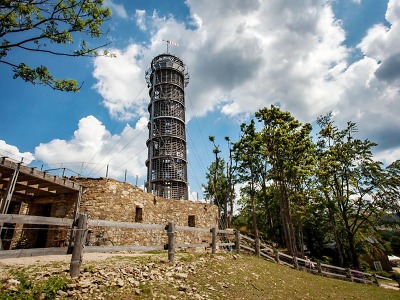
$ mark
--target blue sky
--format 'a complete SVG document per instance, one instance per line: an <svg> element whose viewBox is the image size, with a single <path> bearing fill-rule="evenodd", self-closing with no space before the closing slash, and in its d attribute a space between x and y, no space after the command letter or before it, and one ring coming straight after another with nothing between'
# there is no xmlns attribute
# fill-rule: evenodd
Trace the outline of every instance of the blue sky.
<svg viewBox="0 0 400 300"><path fill-rule="evenodd" d="M117 58L64 58L14 51L7 56L15 62L24 62L33 66L45 64L56 76L74 78L83 84L80 93L64 93L12 79L11 67L0 63L0 76L2 128L0 132L0 154L19 160L22 156L34 166L50 169L64 167L90 177L104 176L108 164L110 177L123 179L127 170L128 181L135 183L137 174L141 186L145 179L147 124L148 93L144 75L152 57L167 50L163 38L178 42L179 47L171 47L170 52L179 56L188 66L190 78L186 93L188 157L189 161L188 171L191 199L202 198L201 184L205 183L205 173L213 158L209 135L213 135L226 156L225 135L235 141L239 138L239 123L249 120L259 108L278 103L302 122L314 123L319 115L332 111L339 126L350 120L358 124L360 138L368 138L380 144L375 151L375 158L387 164L400 158L400 49L400 0L324 0L304 1L274 0L268 1L246 0L177 0L127 1L109 0L104 3L111 7L113 18L104 26L110 30L106 38L112 42L109 47ZM99 44L103 41L91 41Z"/></svg>

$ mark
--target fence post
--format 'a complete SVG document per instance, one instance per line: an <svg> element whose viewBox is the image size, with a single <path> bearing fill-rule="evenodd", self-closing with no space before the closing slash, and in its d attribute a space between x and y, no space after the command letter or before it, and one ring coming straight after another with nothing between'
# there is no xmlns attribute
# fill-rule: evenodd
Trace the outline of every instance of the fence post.
<svg viewBox="0 0 400 300"><path fill-rule="evenodd" d="M274 253L275 255L275 259L276 263L278 263L279 265L280 261L279 256L279 251L275 248L273 248Z"/></svg>
<svg viewBox="0 0 400 300"><path fill-rule="evenodd" d="M73 249L72 254L70 265L70 275L72 278L77 277L79 277L80 273L80 270L83 258L84 243L86 239L86 236L88 224L88 220L87 215L80 214L78 218L77 226L77 230L75 232L75 241Z"/></svg>
<svg viewBox="0 0 400 300"><path fill-rule="evenodd" d="M322 274L322 266L320 261L317 261L317 266L319 275L320 274Z"/></svg>
<svg viewBox="0 0 400 300"><path fill-rule="evenodd" d="M241 231L237 230L235 232L235 245L237 254L241 253L240 252L240 232Z"/></svg>
<svg viewBox="0 0 400 300"><path fill-rule="evenodd" d="M215 227L211 229L212 237L212 254L215 254L216 253L216 249L217 233L217 227L216 229Z"/></svg>
<svg viewBox="0 0 400 300"><path fill-rule="evenodd" d="M352 273L350 269L351 268L346 268L346 273L348 274L346 274L348 278L349 278L351 282L353 282L353 278Z"/></svg>
<svg viewBox="0 0 400 300"><path fill-rule="evenodd" d="M255 240L255 255L259 257L260 257L260 241L259 237L256 237Z"/></svg>
<svg viewBox="0 0 400 300"><path fill-rule="evenodd" d="M169 224L168 222L167 236L168 234L168 259L170 263L174 263L175 245L175 227L174 223L170 222Z"/></svg>
<svg viewBox="0 0 400 300"><path fill-rule="evenodd" d="M379 282L376 274L373 274L374 282L377 286L380 286L380 283Z"/></svg>
<svg viewBox="0 0 400 300"><path fill-rule="evenodd" d="M293 256L293 264L295 269L298 270L299 268L298 261L296 256Z"/></svg>

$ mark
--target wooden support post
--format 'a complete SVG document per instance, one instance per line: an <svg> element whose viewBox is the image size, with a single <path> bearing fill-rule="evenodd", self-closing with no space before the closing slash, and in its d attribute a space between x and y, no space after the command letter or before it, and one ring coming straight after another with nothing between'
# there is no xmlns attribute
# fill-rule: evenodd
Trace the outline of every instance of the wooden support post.
<svg viewBox="0 0 400 300"><path fill-rule="evenodd" d="M170 263L174 263L175 247L175 235L174 237L175 231L175 227L174 223L170 222L169 224L168 222L167 236L168 234L168 259Z"/></svg>
<svg viewBox="0 0 400 300"><path fill-rule="evenodd" d="M353 278L350 268L346 268L346 273L347 279L348 277L350 281L353 282Z"/></svg>
<svg viewBox="0 0 400 300"><path fill-rule="evenodd" d="M379 282L376 274L373 274L374 282L377 286L380 286L380 283Z"/></svg>
<svg viewBox="0 0 400 300"><path fill-rule="evenodd" d="M320 261L318 261L317 264L318 274L320 274L321 276L322 272L322 266Z"/></svg>
<svg viewBox="0 0 400 300"><path fill-rule="evenodd" d="M255 240L255 253L259 258L260 256L260 242L259 237L256 237Z"/></svg>
<svg viewBox="0 0 400 300"><path fill-rule="evenodd" d="M241 253L240 252L240 232L241 231L237 230L235 232L235 245L237 254Z"/></svg>
<svg viewBox="0 0 400 300"><path fill-rule="evenodd" d="M295 269L298 270L299 268L298 261L296 256L293 256L293 264Z"/></svg>
<svg viewBox="0 0 400 300"><path fill-rule="evenodd" d="M217 233L217 227L216 229L215 227L211 229L212 237L212 254L215 254L216 253L216 249Z"/></svg>
<svg viewBox="0 0 400 300"><path fill-rule="evenodd" d="M70 274L72 278L77 277L79 277L80 273L80 270L83 258L84 243L85 243L87 231L88 221L87 215L79 215L75 237L75 243L73 249L70 266Z"/></svg>
<svg viewBox="0 0 400 300"><path fill-rule="evenodd" d="M275 259L276 263L278 263L279 265L280 261L279 256L279 251L275 248L273 248L274 253L275 255Z"/></svg>
<svg viewBox="0 0 400 300"><path fill-rule="evenodd" d="M18 163L16 169L15 169L11 179L9 181L5 192L3 196L4 197L0 197L0 214L7 214L10 202L11 202L17 181L21 166L22 162L21 160L21 163ZM0 222L0 235L1 235L3 228L4 224ZM0 240L0 250L3 250L3 247L1 237ZM3 162L4 160L6 158L3 158Z"/></svg>

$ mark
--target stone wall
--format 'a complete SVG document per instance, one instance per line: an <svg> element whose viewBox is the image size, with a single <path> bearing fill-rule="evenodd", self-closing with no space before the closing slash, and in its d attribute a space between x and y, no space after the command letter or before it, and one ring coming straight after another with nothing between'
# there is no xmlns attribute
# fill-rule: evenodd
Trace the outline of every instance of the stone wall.
<svg viewBox="0 0 400 300"><path fill-rule="evenodd" d="M172 221L175 225L186 226L190 226L202 228L210 228L218 226L218 208L213 205L185 200L173 200L161 198L145 192L137 187L127 183L121 182L111 179L89 179L77 178L76 181L80 184L85 187L82 197L80 212L87 214L89 219L95 219L126 222L138 222L148 224L167 224ZM138 230L118 228L102 228L99 227L91 229L89 236L90 244L95 245L161 245L166 243L167 239L166 233L153 230ZM210 234L187 232L182 232L178 231L176 243L194 243L209 242L211 238Z"/></svg>
<svg viewBox="0 0 400 300"><path fill-rule="evenodd" d="M84 187L81 200L79 212L88 215L88 219L124 222L135 222L147 224L161 224L166 225L170 222L180 226L188 226L202 228L212 228L218 226L218 208L213 205L185 200L172 200L161 198L145 192L137 187L127 183L105 178L96 179L84 178L71 178ZM88 245L163 245L167 243L166 231L143 230L103 227L89 228ZM24 240L27 248L67 246L69 244L70 228L66 227L39 225L25 225L17 224L15 233L12 239L12 248L15 248L17 244ZM22 203L20 214L66 218L72 219L74 215L76 202L78 197L77 193L71 193L33 199ZM176 243L198 243L211 242L211 233L203 233L176 231Z"/></svg>

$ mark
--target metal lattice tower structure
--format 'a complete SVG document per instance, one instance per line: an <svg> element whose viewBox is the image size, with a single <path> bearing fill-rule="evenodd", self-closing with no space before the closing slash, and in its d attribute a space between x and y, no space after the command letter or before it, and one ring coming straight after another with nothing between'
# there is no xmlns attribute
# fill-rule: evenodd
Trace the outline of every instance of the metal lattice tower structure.
<svg viewBox="0 0 400 300"><path fill-rule="evenodd" d="M148 159L146 160L147 172L147 180L146 185L147 191L155 195L169 199L188 199L187 164L186 138L185 119L185 96L184 89L189 82L189 75L186 67L182 60L176 56L167 53L156 56L152 61L150 67L146 72L146 79L149 89L150 102L148 108L150 115L150 120L148 124L149 132L149 137L147 141L148 153Z"/></svg>

